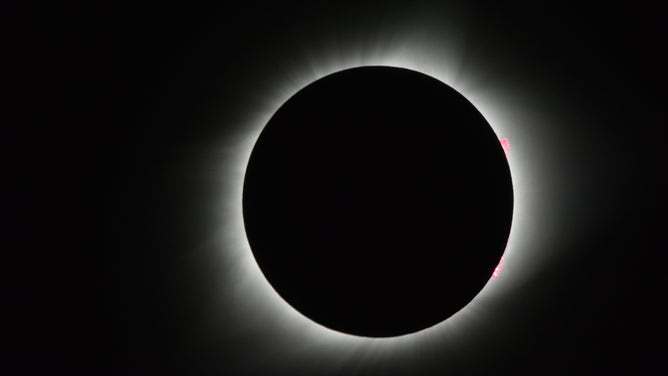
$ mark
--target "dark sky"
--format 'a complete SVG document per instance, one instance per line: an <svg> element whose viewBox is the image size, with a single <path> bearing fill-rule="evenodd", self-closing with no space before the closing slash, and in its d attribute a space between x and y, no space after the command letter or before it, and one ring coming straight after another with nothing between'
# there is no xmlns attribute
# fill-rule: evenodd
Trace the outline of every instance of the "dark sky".
<svg viewBox="0 0 668 376"><path fill-rule="evenodd" d="M662 365L668 350L665 300L667 258L664 240L666 199L664 142L667 138L665 98L665 8L657 2L629 2L625 5L586 7L559 3L525 6L407 2L403 5L311 5L251 4L208 7L128 4L109 6L86 4L8 7L7 15L19 22L9 24L14 97L22 117L29 125L6 139L23 141L14 161L26 185L12 202L18 210L23 263L17 289L5 294L20 313L9 332L14 344L3 350L2 374L29 374L60 370L75 374L394 374L493 374L593 374L612 372L646 374ZM536 111L559 119L545 119L554 142L543 146L559 151L560 160L544 168L559 168L564 198L551 203L560 216L557 234L550 242L551 262L497 305L499 324L477 329L466 345L431 343L418 362L367 361L357 356L313 359L294 338L268 338L275 330L239 325L228 288L215 284L230 265L212 268L198 251L220 224L213 220L220 187L214 183L216 146L239 135L256 103L269 99L278 86L278 69L298 71L328 43L343 51L360 38L392 39L406 31L407 25L434 39L454 39L464 46L463 64L486 67L478 79L517 83L535 94ZM445 35L448 23L456 23L461 35ZM219 315L220 322L212 323L211 315Z"/></svg>

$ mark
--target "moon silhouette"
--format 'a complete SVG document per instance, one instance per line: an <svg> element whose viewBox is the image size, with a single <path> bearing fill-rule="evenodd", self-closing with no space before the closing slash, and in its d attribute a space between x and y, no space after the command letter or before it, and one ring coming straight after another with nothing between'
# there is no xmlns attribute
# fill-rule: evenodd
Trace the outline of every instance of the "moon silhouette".
<svg viewBox="0 0 668 376"><path fill-rule="evenodd" d="M444 83L417 71L383 66L368 66L344 70L324 77L303 88L279 108L262 131L252 151L246 170L243 191L243 213L247 239L261 271L279 295L307 318L336 331L366 337L391 337L416 332L445 320L467 305L487 283L502 256L510 231L513 208L513 189L509 167L498 138L484 117L466 98Z"/></svg>

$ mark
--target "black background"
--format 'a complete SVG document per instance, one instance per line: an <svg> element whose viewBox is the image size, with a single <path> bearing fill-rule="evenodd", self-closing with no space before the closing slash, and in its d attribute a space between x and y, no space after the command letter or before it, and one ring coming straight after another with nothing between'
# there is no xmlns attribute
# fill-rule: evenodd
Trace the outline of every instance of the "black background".
<svg viewBox="0 0 668 376"><path fill-rule="evenodd" d="M17 132L8 132L5 142L20 149L12 158L24 187L9 199L9 208L18 208L21 266L16 288L4 292L7 304L21 312L9 325L10 344L3 349L3 375L60 370L84 374L217 373L221 374L340 373L489 373L582 374L612 372L643 374L662 369L667 348L665 295L667 258L663 238L665 227L665 121L665 8L651 2L590 6L561 4L467 5L410 2L404 5L260 4L210 7L126 4L109 6L87 4L7 6L7 57L11 64L10 108L19 112ZM222 288L213 285L216 273L191 253L216 229L207 218L218 187L204 177L215 161L203 158L201 151L215 149L216 140L239 133L245 118L239 109L271 92L276 64L285 64L329 37L347 41L371 31L386 32L408 15L425 18L425 26L456 20L466 26L466 63L480 64L524 84L546 97L552 111L572 122L560 122L553 145L564 151L560 165L577 169L563 185L576 184L577 199L556 204L564 213L575 213L565 233L576 227L587 231L549 245L564 254L506 299L497 319L502 324L486 328L485 340L461 350L455 361L441 362L437 344L421 362L388 369L387 365L359 360L309 368L307 360L281 362L263 346L263 333L233 330L222 309L221 324L213 331L201 330L202 312L210 311Z"/></svg>

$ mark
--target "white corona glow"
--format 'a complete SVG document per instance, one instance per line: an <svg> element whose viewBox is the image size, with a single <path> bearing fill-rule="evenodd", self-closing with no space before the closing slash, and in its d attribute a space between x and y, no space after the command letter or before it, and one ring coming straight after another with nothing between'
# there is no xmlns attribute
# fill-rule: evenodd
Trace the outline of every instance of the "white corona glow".
<svg viewBox="0 0 668 376"><path fill-rule="evenodd" d="M463 65L463 52L455 36L445 40L433 38L429 33L407 33L387 42L349 43L347 47L331 46L315 48L300 60L277 64L275 81L258 88L257 101L249 104L235 134L227 135L217 147L221 198L218 218L220 231L212 245L224 270L222 283L226 292L221 306L235 322L226 324L241 333L262 333L264 350L281 351L284 358L307 356L315 362L344 362L354 355L369 361L394 361L418 358L418 353L437 341L452 343L465 340L468 331L486 325L492 318L487 302L511 291L535 273L526 271L539 268L545 256L536 254L550 229L549 217L540 214L550 208L543 201L542 193L548 190L542 177L550 172L543 154L533 152L541 149L541 145L531 147L531 142L541 142L540 138L531 139L534 122L541 121L541 114L523 107L521 100L532 95L521 93L517 86L496 81L489 83L479 77L490 76L485 65ZM513 150L508 156L514 190L514 211L510 238L503 260L503 278L491 279L481 292L466 306L450 318L432 327L410 334L388 338L369 338L341 333L327 328L307 318L293 308L278 295L260 271L247 240L242 213L242 194L245 171L253 147L261 131L278 108L303 87L327 75L349 68L374 65L406 68L429 75L452 87L469 100L487 120L497 135L513 140Z"/></svg>

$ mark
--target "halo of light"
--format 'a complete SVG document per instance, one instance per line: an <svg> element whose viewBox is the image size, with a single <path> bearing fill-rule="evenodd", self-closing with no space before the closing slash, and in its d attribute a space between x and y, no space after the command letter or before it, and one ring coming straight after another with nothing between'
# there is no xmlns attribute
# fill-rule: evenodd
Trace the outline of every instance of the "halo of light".
<svg viewBox="0 0 668 376"><path fill-rule="evenodd" d="M527 98L515 87L498 86L491 88L482 87L476 79L477 72L462 67L462 54L453 41L437 41L426 35L412 35L408 33L400 40L395 40L387 46L351 46L345 52L335 49L315 52L301 64L293 63L293 72L278 77L270 94L261 95L249 110L237 133L227 136L219 147L219 174L221 198L218 218L220 231L214 240L220 264L225 265L223 288L228 291L223 304L238 325L237 330L260 331L269 339L262 345L271 349L285 348L288 343L298 352L308 351L310 360L326 359L341 362L355 354L369 361L396 360L403 356L417 356L411 349L425 349L438 340L452 344L462 341L468 330L489 319L488 300L500 298L535 274L549 257L535 253L549 237L552 227L549 204L542 193L550 190L546 176L550 172L551 150L532 147L531 142L542 140L532 136L532 123L541 121L544 114L504 102L503 98ZM252 149L261 131L278 108L300 89L325 76L349 68L372 65L400 67L427 74L451 86L469 100L485 118L499 138L511 139L513 149L507 153L514 189L514 213L509 242L503 257L503 273L492 279L470 303L450 318L432 327L402 336L386 338L367 338L337 332L314 322L294 309L276 293L259 269L246 238L241 208L244 174Z"/></svg>

